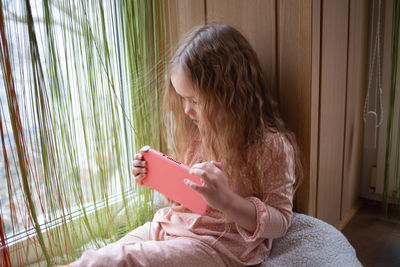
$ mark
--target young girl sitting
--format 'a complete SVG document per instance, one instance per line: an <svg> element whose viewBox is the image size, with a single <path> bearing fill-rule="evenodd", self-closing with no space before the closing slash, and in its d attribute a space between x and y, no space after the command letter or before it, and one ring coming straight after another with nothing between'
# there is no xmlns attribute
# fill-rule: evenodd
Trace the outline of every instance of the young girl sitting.
<svg viewBox="0 0 400 267"><path fill-rule="evenodd" d="M88 250L72 266L237 266L259 264L267 258L274 239L284 236L291 222L293 195L302 173L298 149L294 135L287 130L279 114L277 105L270 95L271 88L267 88L256 54L246 39L235 29L227 25L208 25L197 27L185 38L170 62L168 81L163 104L166 127L175 158L191 166L191 173L200 176L203 182L201 186L189 181L185 183L202 195L213 210L206 216L201 216L176 203L157 211L153 220L134 230L118 241L96 251ZM140 154L135 154L132 171L136 182L140 185L146 174L146 163Z"/></svg>

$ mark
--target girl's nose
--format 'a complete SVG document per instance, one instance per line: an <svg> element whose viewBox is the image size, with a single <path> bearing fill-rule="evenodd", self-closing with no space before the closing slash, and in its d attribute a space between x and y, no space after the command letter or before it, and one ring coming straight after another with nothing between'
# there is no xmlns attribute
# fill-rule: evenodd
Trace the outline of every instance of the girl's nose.
<svg viewBox="0 0 400 267"><path fill-rule="evenodd" d="M190 104L186 101L184 103L184 110L185 114L189 114L191 112L191 108Z"/></svg>

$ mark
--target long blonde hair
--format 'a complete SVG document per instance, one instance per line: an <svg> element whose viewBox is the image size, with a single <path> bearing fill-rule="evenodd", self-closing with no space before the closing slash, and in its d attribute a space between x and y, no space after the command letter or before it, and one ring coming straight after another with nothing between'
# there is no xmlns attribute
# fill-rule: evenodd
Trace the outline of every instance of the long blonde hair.
<svg viewBox="0 0 400 267"><path fill-rule="evenodd" d="M244 197L252 195L263 198L261 172L249 158L251 154L256 161L261 161L255 154L255 147L262 142L266 131L273 132L279 132L284 135L293 147L296 179L296 185L302 178L302 166L299 154L299 150L294 134L287 129L279 113L278 105L269 92L271 88L267 88L258 59L254 50L240 32L228 25L213 24L195 27L182 42L169 63L169 72L162 105L166 130L171 141L172 152L178 160L184 161L184 156L194 136L201 136L205 160L213 160L222 162L233 190ZM171 83L171 72L180 67L191 81L196 94L199 100L199 109L201 113L201 120L197 128L183 111L181 99L174 89Z"/></svg>

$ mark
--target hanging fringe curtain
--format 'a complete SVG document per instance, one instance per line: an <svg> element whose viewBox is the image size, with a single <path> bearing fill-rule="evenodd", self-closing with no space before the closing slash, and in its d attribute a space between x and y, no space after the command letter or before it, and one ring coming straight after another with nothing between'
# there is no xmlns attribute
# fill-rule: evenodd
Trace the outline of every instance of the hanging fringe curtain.
<svg viewBox="0 0 400 267"><path fill-rule="evenodd" d="M385 214L388 215L389 198L392 198L397 210L397 215L400 215L400 174L399 170L400 162L400 106L398 101L400 101L400 91L397 83L398 71L398 64L399 58L398 54L399 46L400 16L400 5L399 1L393 1L393 12L392 35L392 54L391 59L392 61L391 72L389 104L388 119L386 134L387 134L386 145L384 180L384 186L383 199ZM393 174L394 178L395 184L395 190L393 196L389 189L389 182ZM396 124L396 120L398 120Z"/></svg>
<svg viewBox="0 0 400 267"><path fill-rule="evenodd" d="M47 265L64 264L79 258L84 250L103 246L120 238L128 231L137 227L152 218L157 195L147 189L135 186L130 173L130 161L141 146L147 144L159 149L161 145L158 102L164 74L165 50L165 7L163 1L122 1L114 0L94 1L62 0L58 1L0 0L0 43L1 47L0 118L0 242L1 266L23 266L31 264Z"/></svg>

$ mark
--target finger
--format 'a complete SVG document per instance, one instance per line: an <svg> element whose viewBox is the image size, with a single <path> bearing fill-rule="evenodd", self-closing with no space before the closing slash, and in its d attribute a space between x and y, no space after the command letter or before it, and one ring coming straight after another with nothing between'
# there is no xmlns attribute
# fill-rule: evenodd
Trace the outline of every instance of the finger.
<svg viewBox="0 0 400 267"><path fill-rule="evenodd" d="M135 177L136 176L140 174L146 174L146 172L147 172L145 168L139 167L133 167L132 169L132 173Z"/></svg>
<svg viewBox="0 0 400 267"><path fill-rule="evenodd" d="M192 167L189 172L191 174L192 174L196 175L200 177L207 176L206 171L203 169Z"/></svg>
<svg viewBox="0 0 400 267"><path fill-rule="evenodd" d="M146 165L146 161L142 160L134 160L133 162L133 166L136 167L145 167Z"/></svg>
<svg viewBox="0 0 400 267"><path fill-rule="evenodd" d="M222 169L222 163L220 162L211 161L211 163L217 167L217 168Z"/></svg>
<svg viewBox="0 0 400 267"><path fill-rule="evenodd" d="M184 183L194 190L200 193L204 193L205 188L204 187L197 184L193 182L188 179L186 179L185 178Z"/></svg>
<svg viewBox="0 0 400 267"><path fill-rule="evenodd" d="M200 162L202 163L197 163L192 166L192 168L204 168L208 162Z"/></svg>
<svg viewBox="0 0 400 267"><path fill-rule="evenodd" d="M143 179L145 176L146 175L142 173L137 175L136 175L134 179L136 180L134 181L139 181Z"/></svg>
<svg viewBox="0 0 400 267"><path fill-rule="evenodd" d="M202 164L204 165L193 166L192 169L199 169L205 171L208 177L213 177L221 172L221 169L214 165L213 161L209 161L211 162L206 162Z"/></svg>
<svg viewBox="0 0 400 267"><path fill-rule="evenodd" d="M143 157L141 153L138 153L134 155L134 159L137 160L141 160Z"/></svg>
<svg viewBox="0 0 400 267"><path fill-rule="evenodd" d="M215 170L215 166L211 163L213 162L203 162L201 163L195 164L191 167L194 168L201 169L207 172L211 172Z"/></svg>
<svg viewBox="0 0 400 267"><path fill-rule="evenodd" d="M199 176L202 180L204 185L205 184L209 184L210 182L210 178L208 176L206 171L202 169L195 168L191 168L189 172L191 174L192 174Z"/></svg>
<svg viewBox="0 0 400 267"><path fill-rule="evenodd" d="M145 176L145 174L138 174L140 175L136 176L134 180L136 184L137 183L139 185L143 185L143 180Z"/></svg>
<svg viewBox="0 0 400 267"><path fill-rule="evenodd" d="M216 169L216 165L215 167L214 161L209 161L211 162L207 162L207 164L205 164L204 168L207 170L211 171L209 172L214 172Z"/></svg>

